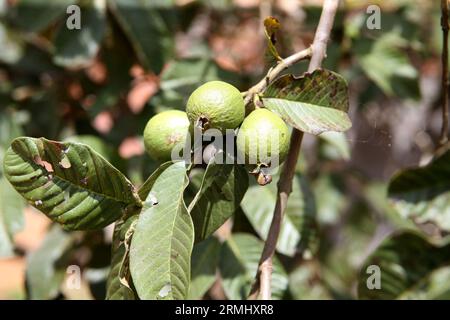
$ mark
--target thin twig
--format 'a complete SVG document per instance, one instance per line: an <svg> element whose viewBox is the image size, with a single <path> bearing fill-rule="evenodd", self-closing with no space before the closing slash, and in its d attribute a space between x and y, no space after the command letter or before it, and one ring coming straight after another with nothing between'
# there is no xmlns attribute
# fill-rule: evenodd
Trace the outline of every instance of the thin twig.
<svg viewBox="0 0 450 320"><path fill-rule="evenodd" d="M289 152L280 177L278 184L277 202L275 207L272 221L260 261L255 281L252 287L250 294L249 299L254 299L259 297L264 300L271 299L271 285L272 259L274 255L282 221L289 195L292 189L292 183L303 136L303 133L294 128L291 138ZM320 67L322 62L326 55L326 48L334 21L334 18L339 4L339 0L325 0L313 43L311 60L309 65L308 72L311 72Z"/></svg>
<svg viewBox="0 0 450 320"><path fill-rule="evenodd" d="M312 54L312 50L311 47L294 54L278 62L278 63L275 67L270 69L266 75L262 80L252 87L246 92L246 95L244 100L246 105L253 99L256 94L260 94L267 88L268 84L276 78L281 72L300 61L306 59L310 58Z"/></svg>
<svg viewBox="0 0 450 320"><path fill-rule="evenodd" d="M449 92L448 61L448 50L449 16L448 0L441 0L441 8L442 14L441 19L441 23L443 34L442 61L442 122L443 120L441 134L439 142L441 146L445 144L448 140L448 136L449 126L448 122L449 120Z"/></svg>

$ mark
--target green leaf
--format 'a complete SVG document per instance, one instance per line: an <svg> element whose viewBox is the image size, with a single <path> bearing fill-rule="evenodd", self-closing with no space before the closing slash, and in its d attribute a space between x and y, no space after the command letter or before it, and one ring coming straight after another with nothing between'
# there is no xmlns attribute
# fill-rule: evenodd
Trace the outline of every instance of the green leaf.
<svg viewBox="0 0 450 320"><path fill-rule="evenodd" d="M161 100L154 104L173 109L174 107L184 109L187 97L199 86L207 81L220 80L237 85L237 79L236 75L228 71L221 69L209 56L203 54L198 58L187 58L170 61L167 66L161 74L160 86L161 90L159 95L153 98Z"/></svg>
<svg viewBox="0 0 450 320"><path fill-rule="evenodd" d="M318 135L326 131L347 131L351 126L351 122L347 114L349 105L347 84L344 78L338 74L328 70L318 69L311 73L305 73L302 77L296 78L292 75L285 75L280 77L270 84L264 93L262 100L265 107L276 113L289 124L301 131L312 134Z"/></svg>
<svg viewBox="0 0 450 320"><path fill-rule="evenodd" d="M9 257L14 255L12 242L14 234L21 230L24 225L23 206L24 208L23 201L20 197L10 185L5 178L0 176L0 258L5 257Z"/></svg>
<svg viewBox="0 0 450 320"><path fill-rule="evenodd" d="M194 229L192 221L183 200L183 194L188 182L184 162L176 162L159 175L154 184L149 195L152 199L147 199L136 226L130 249L130 265L131 273L136 290L141 299L185 299L188 293L190 278L190 262L194 236ZM148 203L153 202L153 197L157 199L157 204L149 207Z"/></svg>
<svg viewBox="0 0 450 320"><path fill-rule="evenodd" d="M21 0L14 3L8 11L7 18L16 26L22 30L28 32L39 32L46 28L66 13L67 7L73 4L74 2L70 0L54 0L50 1L44 0Z"/></svg>
<svg viewBox="0 0 450 320"><path fill-rule="evenodd" d="M55 36L54 42L55 48L54 60L55 64L65 67L74 68L79 68L88 66L97 55L100 45L104 35L106 24L106 0L87 0L80 3L81 19L81 29L68 29L65 23L61 24Z"/></svg>
<svg viewBox="0 0 450 320"><path fill-rule="evenodd" d="M248 188L248 175L245 169L241 166L230 164L217 164L213 158L208 165L202 180L199 190L189 206L189 211L192 217L195 228L195 240L198 242L208 237L222 225L236 211Z"/></svg>
<svg viewBox="0 0 450 320"><path fill-rule="evenodd" d="M411 297L420 298L423 293L424 289L429 288L436 276L435 272L442 267L450 265L450 244L433 244L417 233L411 232L404 232L386 239L382 243L368 258L361 269L358 290L359 297L363 299L399 299ZM381 277L380 284L381 288L370 290L367 284L373 284L371 277L373 272L368 272L368 267L373 265L379 267ZM448 284L442 284L448 288Z"/></svg>
<svg viewBox="0 0 450 320"><path fill-rule="evenodd" d="M299 251L311 255L311 251L315 251L317 242L316 225L316 211L314 197L304 178L299 176L294 178L293 185L293 190L289 198L288 204L281 225L280 234L277 243L277 251L288 256L293 256ZM246 216L254 229L264 241L267 237L272 219L276 201L277 193L277 185L273 183L263 187L256 185L249 188L242 202L242 208Z"/></svg>
<svg viewBox="0 0 450 320"><path fill-rule="evenodd" d="M392 31L384 34L376 40L370 39L362 39L356 42L353 47L360 66L369 78L373 81L382 89L385 94L392 96L398 96L415 99L420 99L420 92L418 80L418 72L411 64L405 51L401 46L407 46L407 41L401 38L397 31Z"/></svg>
<svg viewBox="0 0 450 320"><path fill-rule="evenodd" d="M2 168L0 166L0 257L8 257L14 255L13 248L13 238L14 234L21 230L24 225L23 206L23 200L17 192L13 189L4 176ZM3 163L4 154L12 139L20 135L21 133L21 127L17 124L16 113L5 111L0 112L0 163Z"/></svg>
<svg viewBox="0 0 450 320"><path fill-rule="evenodd" d="M145 67L156 73L160 72L167 58L172 56L173 46L173 40L166 25L162 16L158 10L171 4L166 1L155 2L152 0L142 0L138 2L134 0L110 0L109 4L114 15L130 40L138 58Z"/></svg>
<svg viewBox="0 0 450 320"><path fill-rule="evenodd" d="M193 249L191 260L192 267L191 274L191 283L189 289L188 299L192 300L195 299L201 299L207 291L214 283L216 279L216 272L221 245L219 241L214 237L210 237L202 242L195 245Z"/></svg>
<svg viewBox="0 0 450 320"><path fill-rule="evenodd" d="M129 230L132 229L134 222L137 221L137 215L134 215L125 220L121 220L116 223L114 231L112 249L111 269L107 281L107 288L106 299L111 300L135 300L136 298L135 294L131 288L131 277L129 273L125 275L124 274L124 270L129 271ZM125 279L121 279L124 275Z"/></svg>
<svg viewBox="0 0 450 320"><path fill-rule="evenodd" d="M43 212L52 220L59 223L67 230L90 229L102 228L116 220L125 213L129 213L142 205L132 185L122 174L102 157L86 145L76 143L51 141L43 138L34 138L22 137L14 140L5 155L4 164L5 176L16 190L32 205Z"/></svg>
<svg viewBox="0 0 450 320"><path fill-rule="evenodd" d="M402 295L401 299L412 300L450 300L450 267L446 267L438 268L422 281Z"/></svg>
<svg viewBox="0 0 450 320"><path fill-rule="evenodd" d="M97 136L91 135L77 135L75 136L71 136L66 139L67 142L72 142L81 143L87 145L107 160L110 161L112 160L114 156L114 152L110 145L108 144L103 140Z"/></svg>
<svg viewBox="0 0 450 320"><path fill-rule="evenodd" d="M247 299L249 293L256 274L258 264L263 248L263 243L253 235L240 233L235 233L223 244L219 262L219 266L222 279L223 288L228 298L232 300L240 300ZM272 295L273 299L281 299L288 287L288 279L283 267L277 257L275 256L273 260L272 287Z"/></svg>
<svg viewBox="0 0 450 320"><path fill-rule="evenodd" d="M157 168L143 184L139 187L138 192L139 196L142 201L144 201L147 199L150 192L157 178L169 167L174 163L170 161L165 163L164 163Z"/></svg>
<svg viewBox="0 0 450 320"><path fill-rule="evenodd" d="M344 209L348 204L348 202L340 187L336 185L334 180L332 176L324 175L317 180L314 185L314 194L321 198L317 202L317 219L320 224L329 225L335 224L340 220L341 214Z"/></svg>
<svg viewBox="0 0 450 320"><path fill-rule="evenodd" d="M417 223L422 223L431 222L435 224L443 230L450 231L450 149L424 167L419 168L407 169L396 174L391 180L389 185L388 192L391 202L402 217L411 219Z"/></svg>
<svg viewBox="0 0 450 320"><path fill-rule="evenodd" d="M59 294L59 290L65 275L69 257L70 249L72 248L74 239L71 235L64 231L57 225L54 225L46 236L41 247L36 251L30 254L27 260L26 282L27 284L28 298L38 300L46 300L55 298Z"/></svg>

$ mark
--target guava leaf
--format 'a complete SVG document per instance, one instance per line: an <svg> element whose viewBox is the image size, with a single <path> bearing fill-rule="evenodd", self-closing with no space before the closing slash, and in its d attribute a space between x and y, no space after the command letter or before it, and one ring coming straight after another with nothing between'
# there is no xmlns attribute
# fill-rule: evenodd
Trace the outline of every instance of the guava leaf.
<svg viewBox="0 0 450 320"><path fill-rule="evenodd" d="M127 279L123 280L121 278L124 269L129 270L129 248L126 242L126 235L133 226L134 221L137 221L137 215L133 215L125 220L122 219L116 223L114 230L112 248L111 268L107 280L107 286L106 299L111 300L135 300L136 298L134 291L130 288L131 284L125 285L123 281L132 282L127 275Z"/></svg>
<svg viewBox="0 0 450 320"><path fill-rule="evenodd" d="M410 99L420 99L420 93L418 72L409 60L408 56L403 47L409 46L408 40L402 38L397 29L391 32L383 33L377 40L364 38L354 42L353 49L360 65L366 75L380 87L386 95L397 97L404 97Z"/></svg>
<svg viewBox="0 0 450 320"><path fill-rule="evenodd" d="M157 178L169 167L174 163L170 161L171 162L168 162L164 163L157 168L143 184L139 187L138 192L139 196L142 201L144 201L147 199L150 192Z"/></svg>
<svg viewBox="0 0 450 320"><path fill-rule="evenodd" d="M312 134L317 135L327 131L336 131L340 132L348 130L352 125L347 113L349 107L347 83L341 75L325 69L318 69L311 73L305 73L303 76L296 78L292 75L285 75L280 77L270 84L264 93L262 100L266 108L276 113L289 124L301 131Z"/></svg>
<svg viewBox="0 0 450 320"><path fill-rule="evenodd" d="M190 262L194 238L194 229L191 217L188 212L183 200L183 194L188 181L184 162L176 162L161 173L154 183L149 195L152 199L147 199L138 220L132 240L130 250L130 268L132 277L137 293L141 299L185 299L188 293L190 278ZM148 204L153 202L153 196L157 200L157 204L149 207Z"/></svg>
<svg viewBox="0 0 450 320"><path fill-rule="evenodd" d="M391 202L402 217L411 219L417 223L425 223L430 222L435 224L444 231L450 231L450 149L443 154L424 167L407 169L396 174L391 180L388 189L388 194Z"/></svg>
<svg viewBox="0 0 450 320"><path fill-rule="evenodd" d="M28 298L34 300L47 300L55 298L59 294L61 285L64 279L66 272L66 268L68 264L70 251L74 243L74 237L63 230L57 225L53 225L49 232L46 236L40 248L36 251L30 254L27 260L26 277L26 281Z"/></svg>
<svg viewBox="0 0 450 320"><path fill-rule="evenodd" d="M46 28L58 19L66 14L67 7L75 3L74 1L68 0L56 0L51 1L43 0L20 0L13 3L7 12L7 19L20 29L26 32L39 32Z"/></svg>
<svg viewBox="0 0 450 320"><path fill-rule="evenodd" d="M191 283L190 283L188 299L200 299L214 283L216 279L216 272L221 245L219 241L214 237L209 237L209 238L199 243L194 245L191 260L192 267L191 274Z"/></svg>
<svg viewBox="0 0 450 320"><path fill-rule="evenodd" d="M13 189L4 176L2 168L0 166L0 258L5 257L9 257L14 255L13 245L12 241L14 234L21 230L24 225L24 218L23 213L24 201L17 192ZM0 163L3 163L4 154L10 144L11 140L21 134L21 130L14 113L4 111L0 113Z"/></svg>
<svg viewBox="0 0 450 320"><path fill-rule="evenodd" d="M106 0L89 0L80 3L81 25L81 29L68 29L66 23L62 23L56 33L54 41L55 53L53 57L55 64L65 67L74 68L79 68L88 66L96 56L103 38L106 26Z"/></svg>
<svg viewBox="0 0 450 320"><path fill-rule="evenodd" d="M249 293L256 274L258 264L263 248L263 242L252 235L241 233L235 233L223 244L219 262L219 266L223 288L227 297L232 300L242 300L247 299ZM275 256L273 260L272 287L272 299L281 299L288 287L288 279L283 267L277 257Z"/></svg>
<svg viewBox="0 0 450 320"><path fill-rule="evenodd" d="M281 225L280 234L277 243L277 251L288 256L293 256L298 252L306 253L310 255L315 251L317 243L316 209L313 195L304 178L297 176L293 182L293 190L290 196ZM263 187L257 185L251 186L245 195L241 205L243 210L251 225L262 239L266 240L272 220L277 194L277 185L273 183Z"/></svg>
<svg viewBox="0 0 450 320"><path fill-rule="evenodd" d="M116 18L123 30L130 40L137 56L143 65L147 68L156 73L160 73L167 57L172 57L173 45L173 39L161 14L158 10L166 8L174 3L170 1L165 1L143 0L138 2L134 0L109 0L109 5L113 14Z"/></svg>
<svg viewBox="0 0 450 320"><path fill-rule="evenodd" d="M129 213L141 206L141 202L131 183L121 173L87 145L70 142L60 142L39 138L20 137L14 140L6 153L4 160L4 171L6 177L12 185L30 204L46 214L52 220L59 223L67 230L96 229L104 227L116 220L125 213Z"/></svg>
<svg viewBox="0 0 450 320"><path fill-rule="evenodd" d="M360 279L358 287L358 292L359 298L366 299L401 299L411 297L419 298L424 295L424 290L430 289L431 281L434 281L437 271L441 268L449 265L450 261L450 246L448 243L438 244L431 243L418 233L408 231L393 236L384 240L381 244L368 258L365 262L360 272ZM375 280L376 275L374 269L367 269L372 266L379 267L380 283L380 289L375 288L369 289L372 285L376 284ZM448 288L449 284L442 284Z"/></svg>
<svg viewBox="0 0 450 320"><path fill-rule="evenodd" d="M226 220L232 216L239 206L248 187L248 175L245 169L241 166L233 164L218 164L213 158L208 165L204 174L199 190L189 206L189 211L192 217L195 228L195 240L198 242L208 237L222 225Z"/></svg>

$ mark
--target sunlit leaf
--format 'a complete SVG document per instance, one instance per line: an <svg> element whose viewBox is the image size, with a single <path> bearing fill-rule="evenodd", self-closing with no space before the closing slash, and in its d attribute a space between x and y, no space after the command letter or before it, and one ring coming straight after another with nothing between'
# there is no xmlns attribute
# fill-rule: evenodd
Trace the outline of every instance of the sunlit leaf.
<svg viewBox="0 0 450 320"><path fill-rule="evenodd" d="M0 167L0 257L7 257L13 255L13 248L12 239L15 233L21 230L24 226L23 205L24 201L16 191L12 187L4 176L2 167ZM0 163L3 163L4 155L12 139L20 135L21 131L16 115L16 113L13 113L6 111L0 112Z"/></svg>
<svg viewBox="0 0 450 320"><path fill-rule="evenodd" d="M347 114L349 105L347 84L344 78L338 74L327 70L319 69L311 73L305 73L304 76L297 78L291 75L286 75L282 76L269 85L264 94L262 100L265 107L276 113L289 124L301 131L312 134L318 135L326 131L347 131L351 126L351 122Z"/></svg>
<svg viewBox="0 0 450 320"><path fill-rule="evenodd" d="M189 210L193 220L195 228L195 237L196 241L200 241L206 238L221 226L226 220L232 216L239 206L248 186L248 175L245 169L241 166L230 164L219 164L212 160L208 165L197 193L194 199L189 206Z"/></svg>
<svg viewBox="0 0 450 320"><path fill-rule="evenodd" d="M148 206L154 199L147 199L138 220L132 240L130 251L130 268L132 277L137 293L141 299L185 299L188 294L191 270L190 263L194 237L194 229L192 221L183 200L183 193L187 185L187 176L184 162L175 162L160 174L154 183L149 194L157 200L157 205Z"/></svg>
<svg viewBox="0 0 450 320"><path fill-rule="evenodd" d="M78 143L50 141L52 140L22 137L14 140L5 155L4 164L5 176L17 191L32 205L43 212L54 221L59 223L68 230L101 228L111 223L127 212L130 213L141 206L141 202L134 190L134 186L115 168L89 147Z"/></svg>

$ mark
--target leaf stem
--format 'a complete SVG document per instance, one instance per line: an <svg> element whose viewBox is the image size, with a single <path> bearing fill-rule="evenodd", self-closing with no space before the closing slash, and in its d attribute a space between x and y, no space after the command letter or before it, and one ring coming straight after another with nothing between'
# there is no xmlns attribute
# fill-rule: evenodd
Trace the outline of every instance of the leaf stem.
<svg viewBox="0 0 450 320"><path fill-rule="evenodd" d="M442 128L439 142L440 146L444 145L448 140L449 122L449 93L448 60L448 50L449 16L448 0L441 0L441 10L442 14L441 19L441 23L443 34L442 61L442 101Z"/></svg>
<svg viewBox="0 0 450 320"><path fill-rule="evenodd" d="M260 260L255 281L250 292L249 299L255 299L259 297L264 300L271 300L271 287L272 259L274 255L284 213L286 208L289 195L292 190L292 182L295 172L296 165L300 150L303 136L303 132L294 129L291 138L289 152L278 182L277 202L275 206L273 218ZM273 69L272 72L278 68L285 69L284 65L291 65L299 61L301 57L311 56L308 72L311 72L320 67L322 62L326 55L326 49L337 10L339 2L339 0L325 0L323 6L321 15L312 46L307 50L307 54L300 52L284 60ZM267 81L264 79L254 87L249 90L249 92L256 87L259 89L267 86Z"/></svg>

